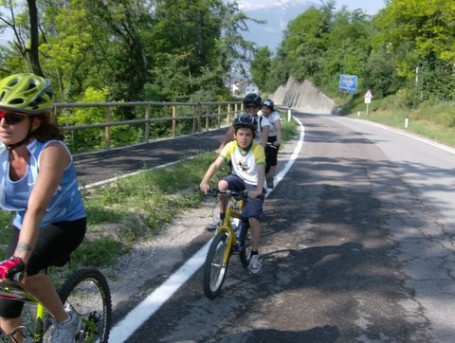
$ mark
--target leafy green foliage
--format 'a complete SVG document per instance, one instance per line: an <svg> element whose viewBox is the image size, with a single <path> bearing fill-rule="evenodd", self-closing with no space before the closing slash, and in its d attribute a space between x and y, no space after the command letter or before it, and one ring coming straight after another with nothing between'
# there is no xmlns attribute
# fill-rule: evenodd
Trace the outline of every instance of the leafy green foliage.
<svg viewBox="0 0 455 343"><path fill-rule="evenodd" d="M172 1L154 0L128 0L124 1L108 0L99 1L79 0L70 1L58 0L54 1L38 1L38 24L41 34L39 38L39 57L45 75L53 80L57 102L79 101L90 88L99 90L108 89L107 101L119 101L155 100L159 101L226 100L228 94L224 83L233 64L242 65L254 50L253 43L245 41L240 32L247 30L246 21L250 19L240 11L236 2L225 3L221 0ZM0 14L0 23L14 29L17 34L13 43L0 47L1 64L0 77L11 73L24 71L24 65L30 62L24 57L27 50L25 43L30 37L27 2L21 1L6 3L9 9ZM136 113L126 108L121 112L125 119L135 119ZM9 19L8 10L12 10L15 15Z"/></svg>
<svg viewBox="0 0 455 343"><path fill-rule="evenodd" d="M269 77L271 69L271 59L272 53L268 47L263 47L258 49L255 57L251 64L250 70L254 81L258 88L268 92L272 92L276 89L268 89L267 81Z"/></svg>
<svg viewBox="0 0 455 343"><path fill-rule="evenodd" d="M333 98L342 98L337 87L340 74L350 74L359 76L358 90L361 95L368 89L372 90L376 100L394 94L401 90L407 89L409 105L415 107L421 102L435 98L443 101L454 100L455 75L453 71L453 65L455 50L455 28L453 24L455 17L455 5L444 1L394 0L388 3L384 10L372 17L366 15L360 10L349 11L345 8L335 12L334 1L325 1L320 8L313 7L301 14L288 24L285 37L271 62L269 82L263 89L267 91L274 90L291 76L300 81L308 79ZM259 76L255 76L260 85L264 84ZM261 54L256 57L259 64L263 58Z"/></svg>

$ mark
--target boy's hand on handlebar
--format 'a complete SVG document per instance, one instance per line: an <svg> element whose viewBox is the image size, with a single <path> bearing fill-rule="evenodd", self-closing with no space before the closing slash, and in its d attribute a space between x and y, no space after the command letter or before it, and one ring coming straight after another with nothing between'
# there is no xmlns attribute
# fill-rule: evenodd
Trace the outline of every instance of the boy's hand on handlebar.
<svg viewBox="0 0 455 343"><path fill-rule="evenodd" d="M210 189L210 185L206 182L201 182L199 188L200 186L200 189L203 193L208 194L208 193Z"/></svg>
<svg viewBox="0 0 455 343"><path fill-rule="evenodd" d="M25 264L21 258L12 256L10 259L0 262L0 279L4 279L8 278L12 280L13 281L20 281L24 275L25 269Z"/></svg>

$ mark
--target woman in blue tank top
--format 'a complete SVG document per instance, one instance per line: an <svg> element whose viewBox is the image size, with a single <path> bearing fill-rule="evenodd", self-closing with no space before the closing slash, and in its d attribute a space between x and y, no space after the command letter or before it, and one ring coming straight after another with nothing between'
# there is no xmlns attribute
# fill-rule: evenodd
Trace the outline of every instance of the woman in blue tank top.
<svg viewBox="0 0 455 343"><path fill-rule="evenodd" d="M0 141L4 144L0 149L0 208L16 213L13 223L13 232L5 261L0 262L0 279L20 280L20 284L42 302L54 320L50 338L50 342L74 342L74 338L81 325L81 319L73 312L66 312L49 278L39 271L49 266L58 264L70 255L81 243L86 231L86 218L85 209L78 188L76 172L71 154L63 142L63 135L52 119L53 104L51 82L33 74L15 74L0 81ZM3 331L8 334L21 325L22 302L0 300L0 324ZM19 343L23 340L19 333L14 336Z"/></svg>

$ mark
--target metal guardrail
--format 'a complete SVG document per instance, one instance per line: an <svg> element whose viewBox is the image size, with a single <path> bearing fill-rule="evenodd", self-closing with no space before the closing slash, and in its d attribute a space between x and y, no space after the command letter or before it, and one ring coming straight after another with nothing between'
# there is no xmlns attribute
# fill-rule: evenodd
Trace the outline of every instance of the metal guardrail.
<svg viewBox="0 0 455 343"><path fill-rule="evenodd" d="M171 121L171 135L174 139L177 135L177 122L184 120L192 120L192 134L213 128L220 128L223 123L227 124L244 109L241 101L184 103L180 102L151 102L131 102L81 103L56 103L54 107L54 114L58 120L64 131L73 131L97 128L104 128L105 149L110 150L112 139L111 127L129 125L144 125L144 133L143 142L150 142L150 129L152 123ZM77 108L100 108L104 108L105 119L105 123L97 123L71 126L64 124L65 110ZM144 118L131 120L117 121L112 121L112 111L122 107L132 107L136 109L136 114L138 107L142 109L144 113ZM161 112L164 107L168 107L169 116L153 116L153 108L161 108Z"/></svg>

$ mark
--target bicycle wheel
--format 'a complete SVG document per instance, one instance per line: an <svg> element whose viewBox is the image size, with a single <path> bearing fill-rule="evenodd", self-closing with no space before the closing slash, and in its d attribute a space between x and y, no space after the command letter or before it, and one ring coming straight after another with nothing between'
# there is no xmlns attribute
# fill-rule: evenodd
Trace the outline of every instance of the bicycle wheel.
<svg viewBox="0 0 455 343"><path fill-rule="evenodd" d="M106 279L102 273L98 270L93 268L85 268L76 271L69 277L61 287L59 291L59 295L66 309L75 311L82 319L83 326L81 331L76 338L76 342L94 342L107 343L109 336L111 325L112 306L110 290Z"/></svg>
<svg viewBox="0 0 455 343"><path fill-rule="evenodd" d="M240 260L242 264L246 269L250 263L252 246L251 241L251 234L249 229L249 225L245 225L245 227L243 228L241 237L239 237L239 254Z"/></svg>
<svg viewBox="0 0 455 343"><path fill-rule="evenodd" d="M205 295L210 299L214 299L219 295L226 276L229 261L230 253L225 261L224 258L228 243L228 236L222 232L215 236L209 248L204 266L203 286Z"/></svg>

